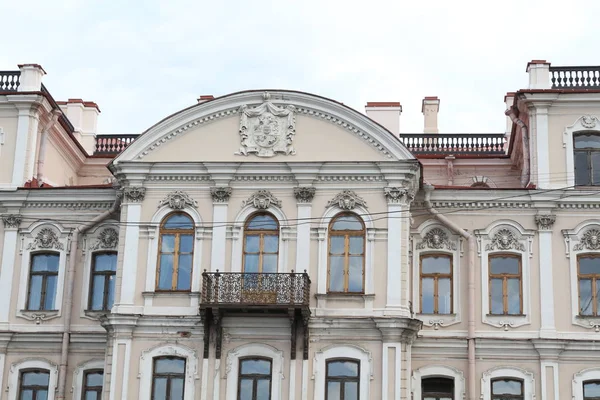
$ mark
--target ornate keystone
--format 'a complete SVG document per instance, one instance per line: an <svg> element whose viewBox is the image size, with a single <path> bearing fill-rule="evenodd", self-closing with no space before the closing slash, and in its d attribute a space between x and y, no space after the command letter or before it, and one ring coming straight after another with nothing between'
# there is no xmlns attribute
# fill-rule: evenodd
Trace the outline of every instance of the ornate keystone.
<svg viewBox="0 0 600 400"><path fill-rule="evenodd" d="M54 248L58 250L64 250L64 245L60 242L56 233L52 229L48 228L43 228L37 235L33 242L28 245L27 250L33 250L38 248L45 249L49 249Z"/></svg>
<svg viewBox="0 0 600 400"><path fill-rule="evenodd" d="M141 202L145 199L146 188L142 187L126 187L124 188L123 188L120 194L125 200L132 202Z"/></svg>
<svg viewBox="0 0 600 400"><path fill-rule="evenodd" d="M578 244L574 246L573 251L580 251L584 249L593 250L600 250L600 230L596 229L590 229L586 231L581 240Z"/></svg>
<svg viewBox="0 0 600 400"><path fill-rule="evenodd" d="M536 215L535 217L535 221L538 226L539 231L540 230L552 230L553 225L556 219L556 215L547 214L545 215Z"/></svg>
<svg viewBox="0 0 600 400"><path fill-rule="evenodd" d="M349 190L344 190L336 195L334 198L327 203L326 207L336 206L344 210L353 210L357 206L367 207L366 201L359 196L353 191Z"/></svg>
<svg viewBox="0 0 600 400"><path fill-rule="evenodd" d="M423 241L417 244L416 249L423 249L427 248L434 249L441 249L446 248L449 250L456 250L457 246L449 240L448 234L444 230L440 228L433 228L424 236Z"/></svg>
<svg viewBox="0 0 600 400"><path fill-rule="evenodd" d="M212 187L210 190L211 196L214 203L226 203L228 202L232 192L232 188L228 187Z"/></svg>
<svg viewBox="0 0 600 400"><path fill-rule="evenodd" d="M395 187L385 187L384 190L384 194L387 200L388 204L403 204L407 205L411 203L414 199L414 192L411 191L405 188Z"/></svg>
<svg viewBox="0 0 600 400"><path fill-rule="evenodd" d="M94 244L89 247L90 250L105 249L115 249L118 244L119 235L116 229L112 228L106 228L99 234L98 239Z"/></svg>
<svg viewBox="0 0 600 400"><path fill-rule="evenodd" d="M248 205L252 205L258 209L268 209L272 204L280 208L282 204L281 200L278 200L270 191L266 190L259 190L254 193L246 200L242 202L242 208Z"/></svg>
<svg viewBox="0 0 600 400"><path fill-rule="evenodd" d="M596 127L598 120L595 116L588 115L584 115L581 119L581 125L586 128L591 129L595 127Z"/></svg>
<svg viewBox="0 0 600 400"><path fill-rule="evenodd" d="M520 243L515 235L511 230L507 229L499 229L494 235L491 242L486 247L486 251L495 250L493 249L505 250L514 249L520 251L525 251L525 246L521 243Z"/></svg>
<svg viewBox="0 0 600 400"><path fill-rule="evenodd" d="M15 215L3 215L2 218L3 223L5 228L17 229L21 223L22 219L21 215Z"/></svg>
<svg viewBox="0 0 600 400"><path fill-rule="evenodd" d="M314 187L298 187L294 188L294 194L298 203L302 203L309 204L311 203L314 197L316 190Z"/></svg>
<svg viewBox="0 0 600 400"><path fill-rule="evenodd" d="M197 202L189 196L186 192L182 191L175 191L168 194L165 199L161 200L158 205L159 208L166 205L175 210L181 210L188 206L196 208L197 206Z"/></svg>

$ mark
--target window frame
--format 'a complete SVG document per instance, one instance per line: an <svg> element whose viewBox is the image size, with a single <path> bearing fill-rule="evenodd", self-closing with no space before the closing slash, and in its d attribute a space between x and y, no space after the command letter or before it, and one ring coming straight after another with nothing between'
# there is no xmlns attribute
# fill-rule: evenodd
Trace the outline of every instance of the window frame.
<svg viewBox="0 0 600 400"><path fill-rule="evenodd" d="M496 316L519 316L524 315L523 298L523 263L522 256L512 253L495 252L495 253L488 254L488 288L489 292L488 307L489 315ZM519 274L492 274L491 270L492 268L492 258L514 258L518 259L519 270ZM507 285L508 279L514 279L519 278L519 313L509 313L508 306L508 290ZM502 279L503 314L496 313L492 313L492 279Z"/></svg>
<svg viewBox="0 0 600 400"><path fill-rule="evenodd" d="M523 379L512 377L496 377L490 380L490 393L491 397L495 400L499 399L504 400L525 400L525 383ZM504 394L498 395L493 393L493 384L498 381L508 381L519 382L521 386L521 395L514 395L510 394L508 395Z"/></svg>
<svg viewBox="0 0 600 400"><path fill-rule="evenodd" d="M452 400L455 400L454 395L455 397L455 379L451 377L443 376L428 376L422 378L420 382L421 388L421 398L417 400L424 400L426 396L428 398L432 397L436 400L441 400L449 398ZM439 392L428 392L424 390L423 385L427 380L435 380L433 379L439 380L443 379L452 382L452 388L451 392L447 393Z"/></svg>
<svg viewBox="0 0 600 400"><path fill-rule="evenodd" d="M597 289L600 279L600 273L596 274L585 274L585 277L582 279L590 279L592 282L591 294L592 296L592 314L582 314L581 303L580 282L582 278L582 274L580 272L580 258L587 258L600 259L600 253L581 253L576 255L577 272L576 270L577 278L577 286L578 308L578 315L585 318L594 317L600 317L600 307L598 307L598 293Z"/></svg>
<svg viewBox="0 0 600 400"><path fill-rule="evenodd" d="M175 211L167 214L162 220L159 227L155 284L155 292L190 292L192 289L192 282L194 278L193 272L194 266L194 259L196 232L196 224L194 218L186 212L180 211ZM161 264L161 256L164 254L171 254L173 257L173 271L170 289L163 289L159 288ZM177 283L179 272L179 258L180 254L189 255L191 260L190 269L190 289L177 289ZM192 229L176 229L164 227L168 220L175 215L183 215L189 219L192 225ZM175 235L175 240L174 251L171 253L163 253L162 248L163 235ZM192 238L192 252L180 253L180 239L181 235L190 235Z"/></svg>
<svg viewBox="0 0 600 400"><path fill-rule="evenodd" d="M51 397L50 396L51 371L43 368L25 368L19 370L18 383L18 388L17 399L21 397L23 390L33 390L33 395L32 400L37 400L38 390L46 390L47 398ZM23 376L27 373L33 373L31 372L40 373L46 373L48 376L48 384L45 389L40 386L34 385L28 386L24 388L23 383Z"/></svg>
<svg viewBox="0 0 600 400"><path fill-rule="evenodd" d="M423 311L423 292L422 288L423 278L434 278L434 312L426 315L450 315L454 314L454 264L453 266L454 258L452 254L440 252L426 252L419 254L419 313L424 314ZM450 263L450 274L431 273L423 274L422 260L430 257L438 258L443 257L448 259ZM439 313L439 294L438 279L440 278L448 278L450 281L450 313Z"/></svg>
<svg viewBox="0 0 600 400"><path fill-rule="evenodd" d="M576 142L578 138L586 136L596 136L600 140L600 132L592 131L580 131L573 133L572 137L573 153L573 174L575 183L573 184L576 186L600 186L600 183L596 184L593 182L594 172L592 164L592 154L597 152L600 156L600 148L587 147L583 148L576 148ZM587 168L586 169L587 183L581 183L577 182L577 169L576 154L579 153L586 153Z"/></svg>
<svg viewBox="0 0 600 400"><path fill-rule="evenodd" d="M600 379L587 379L589 380L582 381L581 385L582 395L583 395L582 400L600 400L600 396L590 397L586 397L585 394L585 388L586 384L596 384L600 385Z"/></svg>
<svg viewBox="0 0 600 400"><path fill-rule="evenodd" d="M166 400L174 400L170 398L171 378L175 376L180 378L183 382L182 391L182 400L186 398L185 396L186 388L186 373L188 366L188 361L186 357L184 357L173 355L162 355L158 356L152 357L152 368L151 385L150 399L155 400L154 395L155 383L156 377L166 377L167 381L166 390ZM184 361L184 368L182 374L168 373L156 373L156 362L165 359L175 359Z"/></svg>
<svg viewBox="0 0 600 400"><path fill-rule="evenodd" d="M357 395L360 399L360 389L361 367L361 363L359 359L350 358L344 357L337 357L333 358L325 359L325 367L324 371L325 377L325 400L329 400L328 397L328 387L330 382L340 382L340 400L344 400L345 382L357 382ZM329 364L335 362L351 362L358 365L356 377L345 377L341 378L333 377L329 377L328 370Z"/></svg>
<svg viewBox="0 0 600 400"><path fill-rule="evenodd" d="M59 286L60 264L61 256L59 252L53 251L37 251L31 253L29 259L30 259L29 266L27 286L27 293L25 307L25 311L58 311L57 302ZM42 256L45 255L54 255L57 259L57 272L49 272L45 271L37 272L33 271L34 258L38 256ZM36 309L30 309L31 285L33 275L38 276L42 276L42 280L40 298L40 308ZM56 278L54 298L54 308L50 309L46 309L45 306L47 290L48 276L55 276Z"/></svg>
<svg viewBox="0 0 600 400"><path fill-rule="evenodd" d="M246 255L259 255L258 269L257 273L262 274L263 272L263 254L272 255L276 255L276 271L279 271L280 244L281 227L278 218L270 212L258 211L249 215L244 222L242 242L242 262L241 269L242 273L245 273ZM261 215L265 215L271 217L277 226L276 230L249 230L248 226L253 219ZM259 249L258 253L247 253L246 248L247 236L259 236ZM277 239L277 252L264 252L264 236L275 236Z"/></svg>
<svg viewBox="0 0 600 400"><path fill-rule="evenodd" d="M360 216L353 212L342 211L332 217L327 229L328 230L327 241L327 270L326 293L331 294L356 295L361 295L366 293L366 280L367 234L367 230L364 221ZM332 237L340 237L344 237L344 253L340 253L344 255L344 291L330 291L331 260L331 241ZM362 268L362 291L348 291L349 282L350 266L349 237L363 237ZM350 216L354 217L361 223L362 230L333 230L332 228L337 219L344 216Z"/></svg>
<svg viewBox="0 0 600 400"><path fill-rule="evenodd" d="M114 276L113 285L115 284L116 278L116 271L118 267L118 252L110 249L109 251L103 251L93 252L91 256L89 288L87 311L110 311L112 307L110 308L107 307L108 294L108 290L110 283L110 276ZM104 276L103 304L101 309L92 309L92 301L94 294L94 279L96 275ZM105 271L97 272L95 271L96 261L96 257L100 255L113 255L117 258L115 266L115 271Z"/></svg>
<svg viewBox="0 0 600 400"><path fill-rule="evenodd" d="M266 380L264 377L268 376L269 388L269 400L272 400L273 372L273 359L268 357L256 356L246 356L238 358L238 366L237 381L238 381L236 398L240 400L241 392L241 383L243 378L248 379L249 376L253 383L252 386L252 395L251 399L256 400L257 382L259 380ZM250 360L254 360L269 361L269 374L242 374L242 362Z"/></svg>
<svg viewBox="0 0 600 400"><path fill-rule="evenodd" d="M90 374L101 373L104 380L104 369L100 368L95 368L93 369L88 369L83 371L83 376L81 394L81 400L86 400L86 396L89 390L91 392L96 392L97 396L97 399L102 399L103 385L99 386L93 386L89 387L87 384L87 376Z"/></svg>

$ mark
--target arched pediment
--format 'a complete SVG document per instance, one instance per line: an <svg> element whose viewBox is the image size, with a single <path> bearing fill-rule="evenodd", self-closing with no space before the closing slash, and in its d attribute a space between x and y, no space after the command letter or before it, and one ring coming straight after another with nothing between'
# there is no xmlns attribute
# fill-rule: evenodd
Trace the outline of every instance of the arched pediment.
<svg viewBox="0 0 600 400"><path fill-rule="evenodd" d="M332 100L301 92L275 90L239 92L214 99L183 110L164 119L143 133L113 161L114 165L127 161L170 162L179 161L240 162L275 161L303 162L310 161L394 161L415 159L396 136L363 114Z"/></svg>

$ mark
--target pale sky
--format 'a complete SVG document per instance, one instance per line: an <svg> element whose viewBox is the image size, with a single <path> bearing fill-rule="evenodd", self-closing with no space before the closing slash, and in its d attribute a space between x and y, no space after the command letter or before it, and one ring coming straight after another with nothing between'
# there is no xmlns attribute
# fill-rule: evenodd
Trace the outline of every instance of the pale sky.
<svg viewBox="0 0 600 400"><path fill-rule="evenodd" d="M526 63L533 59L546 59L554 65L599 65L600 26L598 22L600 0L541 1L473 1L461 0L397 1L278 0L181 1L177 0L118 1L108 0L0 1L1 31L0 46L0 70L16 70L19 63L39 63L48 72L43 81L56 100L80 98L97 102L102 112L99 121L99 133L140 133L167 115L194 104L198 95L211 94L217 96L248 89L278 88L304 91L332 98L363 112L366 101L400 101L403 106L400 130L404 133L422 132L421 99L436 94L441 100L439 119L440 133L503 132L505 127L503 94L527 87Z"/></svg>

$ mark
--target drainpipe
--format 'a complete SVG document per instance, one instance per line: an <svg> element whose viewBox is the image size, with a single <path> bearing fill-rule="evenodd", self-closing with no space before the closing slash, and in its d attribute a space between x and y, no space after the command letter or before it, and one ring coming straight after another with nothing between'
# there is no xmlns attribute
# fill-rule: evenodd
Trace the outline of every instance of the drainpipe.
<svg viewBox="0 0 600 400"><path fill-rule="evenodd" d="M55 124L62 112L58 109L52 109L52 116L50 120L44 127L41 132L40 139L38 158L37 163L37 177L38 186L41 187L43 182L43 169L45 160L48 132Z"/></svg>
<svg viewBox="0 0 600 400"><path fill-rule="evenodd" d="M468 269L468 291L467 295L468 311L468 331L467 335L468 349L468 371L467 376L468 396L468 400L477 400L476 389L476 370L475 347L475 320L476 316L475 275L475 263L476 241L474 235L468 232L433 208L430 200L431 194L434 189L432 185L426 183L422 186L425 192L425 207L435 218L447 227L456 232L466 239L468 244L467 271Z"/></svg>
<svg viewBox="0 0 600 400"><path fill-rule="evenodd" d="M75 276L77 257L78 243L79 237L92 227L106 219L119 208L121 200L118 194L111 208L95 217L90 221L82 224L75 228L71 240L72 246L69 257L67 276L67 289L62 305L64 312L64 326L62 338L60 365L57 393L56 400L65 400L66 379L68 364L68 357L70 341L70 331L72 315L73 298L73 293L75 282Z"/></svg>
<svg viewBox="0 0 600 400"><path fill-rule="evenodd" d="M521 129L521 136L523 151L523 168L521 176L521 185L525 187L529 186L530 180L530 161L529 138L528 127L522 120L517 117L515 113L513 108L510 108L505 111L505 115L509 117L513 123L517 124Z"/></svg>

